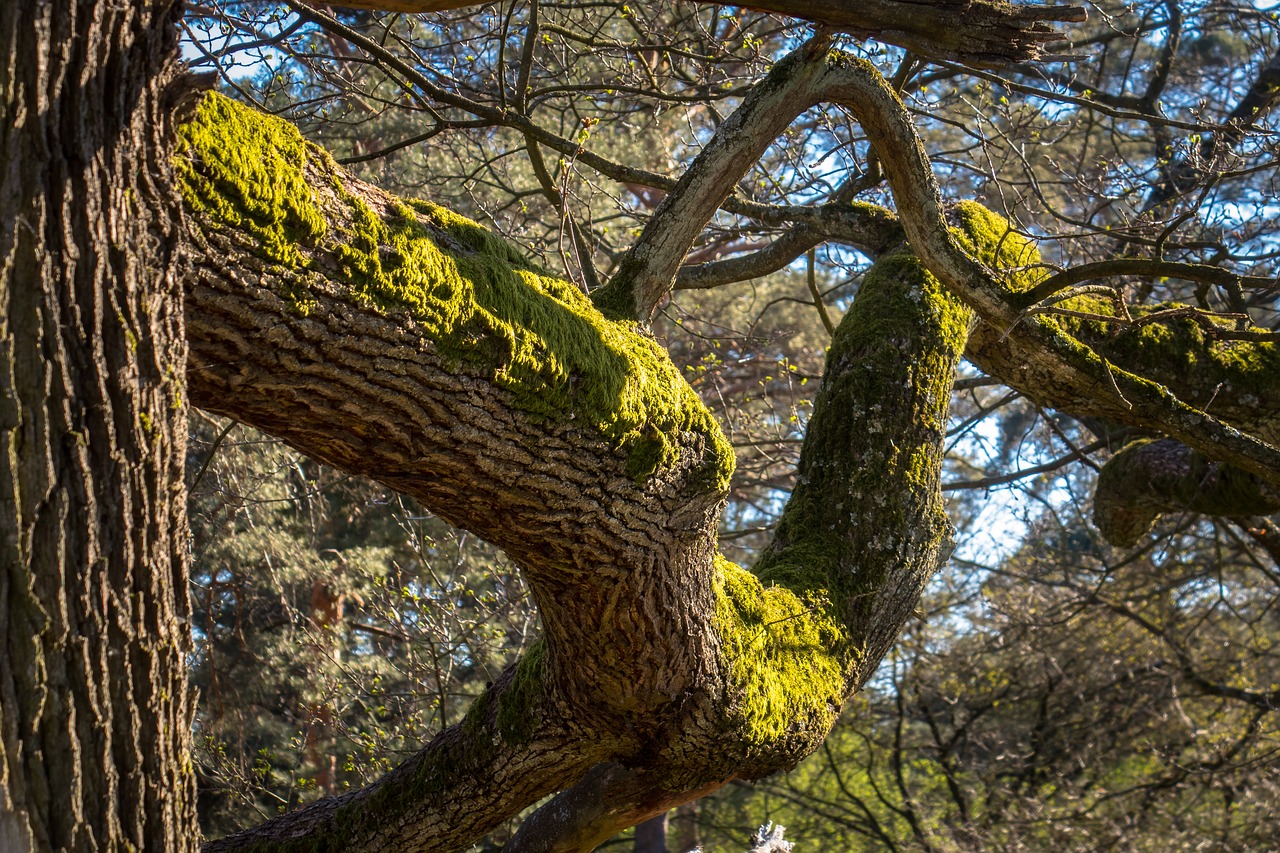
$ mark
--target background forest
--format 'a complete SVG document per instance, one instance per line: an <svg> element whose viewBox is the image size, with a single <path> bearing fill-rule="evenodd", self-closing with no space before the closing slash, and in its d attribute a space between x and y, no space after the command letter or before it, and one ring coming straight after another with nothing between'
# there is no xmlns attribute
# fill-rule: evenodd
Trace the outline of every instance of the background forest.
<svg viewBox="0 0 1280 853"><path fill-rule="evenodd" d="M1280 534L1274 519L1168 515L1130 548L1108 546L1090 522L1090 498L1100 463L1136 434L1042 410L965 364L955 386L944 487L959 546L929 588L914 621L822 749L790 774L726 788L669 816L669 850L741 851L761 822L784 823L798 850L1269 850L1280 836L1280 612ZM754 81L812 30L734 6L509 1L472 11L414 16L229 0L188 6L185 47L194 70L213 73L225 93L286 117L350 168L389 191L442 203L533 249L543 264L591 290L610 273L664 193L655 176L678 175ZM201 825L208 838L376 778L445 726L538 635L537 615L519 577L496 549L445 524L384 487L335 472L250 429L193 412L189 467ZM1277 142L1270 112L1280 80L1280 23L1264 3L1174 1L1096 4L1048 62L983 71L918 59L903 49L841 39L890 77L913 113L945 196L979 200L1037 239L1048 262L1065 266L1129 255L1211 263L1273 280L1277 273ZM722 213L687 262L740 264L690 268L652 326L733 441L739 464L719 537L726 556L748 565L765 542L787 494L833 323L857 291L867 258L802 226L785 231ZM856 123L836 107L806 112L739 186L743 206L875 199L888 191ZM1178 300L1280 329L1277 287L1218 289L1153 277L1123 285L1131 305ZM661 850L629 833L609 847ZM508 106L535 119L535 130L503 119ZM547 146L549 136L576 142L577 157Z"/></svg>

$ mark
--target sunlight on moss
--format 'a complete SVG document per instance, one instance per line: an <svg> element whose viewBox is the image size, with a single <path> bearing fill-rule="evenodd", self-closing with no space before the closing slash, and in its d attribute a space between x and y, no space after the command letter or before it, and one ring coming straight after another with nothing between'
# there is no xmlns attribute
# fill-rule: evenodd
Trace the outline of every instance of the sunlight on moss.
<svg viewBox="0 0 1280 853"><path fill-rule="evenodd" d="M1018 233L1005 218L976 202L963 200L952 208L952 213L958 223L951 231L954 240L970 255L992 269L1005 274L1004 287L1013 292L1022 292L1033 287L1046 277L1047 271L1042 265L1041 255L1035 242Z"/></svg>
<svg viewBox="0 0 1280 853"><path fill-rule="evenodd" d="M735 709L749 748L769 745L793 732L821 739L834 723L846 691L847 664L843 656L848 645L840 625L829 615L830 607L815 594L807 601L781 586L764 587L755 576L721 556L716 557L716 622L737 695Z"/></svg>
<svg viewBox="0 0 1280 853"><path fill-rule="evenodd" d="M174 161L184 199L188 208L234 228L243 229L259 240L263 257L289 267L303 266L303 257L298 245L315 246L325 235L328 227L302 171L312 152L296 129L282 121L272 120L219 95L210 93L201 101L194 120L180 128ZM199 158L199 169L193 159Z"/></svg>
<svg viewBox="0 0 1280 853"><path fill-rule="evenodd" d="M182 128L177 166L188 207L207 219L252 235L264 260L294 270L310 269L321 255L337 259L341 279L359 300L385 314L404 312L434 341L441 356L485 370L494 383L510 392L516 407L541 419L576 422L627 453L627 473L639 482L677 463L680 447L701 448L692 476L710 490L725 491L733 468L733 452L715 420L671 362L665 350L628 323L606 320L574 284L551 276L508 243L476 223L427 201L394 202L385 216L340 184L328 155L303 140L295 128L213 93L205 97L194 121ZM308 180L307 170L331 175L338 208L326 215ZM281 293L305 313L311 305L308 294Z"/></svg>

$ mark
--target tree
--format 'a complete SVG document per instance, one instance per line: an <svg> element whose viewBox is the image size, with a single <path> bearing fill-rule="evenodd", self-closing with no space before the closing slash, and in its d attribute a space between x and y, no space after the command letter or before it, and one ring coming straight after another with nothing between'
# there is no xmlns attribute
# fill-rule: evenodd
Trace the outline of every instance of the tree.
<svg viewBox="0 0 1280 853"><path fill-rule="evenodd" d="M0 338L5 352L2 395L4 580L1 589L4 649L0 843L6 849L193 848L194 782L189 761L190 706L184 660L190 642L186 592L185 504L181 476L186 431L180 211L168 168L171 98L176 92L176 4L60 4L7 4L0 12L3 94L0 254Z"/></svg>
<svg viewBox="0 0 1280 853"><path fill-rule="evenodd" d="M1272 382L1277 359L1272 331L1198 307L1133 308L1084 284L1104 276L1140 276L1221 286L1233 308L1249 308L1242 292L1270 284L1229 252L1205 260L1191 240L1165 249L1180 219L1139 218L1108 244L1117 258L1078 260L1048 275L1034 242L972 199L944 205L910 112L873 64L832 47L834 29L873 31L926 57L982 65L1037 56L1051 20L1078 20L1079 12L976 3L959 22L952 6L885 3L837 20L806 4L770 4L824 25L753 85L678 181L624 167L528 120L519 107L499 111L440 85L339 20L293 5L301 17L371 53L423 97L513 131L615 178L667 193L638 237L589 297L480 226L430 202L400 200L355 179L287 125L212 94L196 100L172 70L172 7L6 9L0 17L7 62L4 185L6 536L3 838L18 849L83 846L192 847L192 790L182 657L186 642L180 465L185 402L258 428L327 463L374 478L500 547L518 564L538 603L546 634L451 727L381 781L211 844L207 848L456 849L548 795L507 846L513 850L577 850L736 778L756 778L793 765L825 739L845 698L865 683L909 616L950 539L939 490L946 416L960 356L1045 407L1161 437L1126 448L1095 504L1105 533L1130 542L1163 510L1254 516L1280 506ZM644 326L682 276L734 277L725 266L680 270L689 249L718 210L791 229L774 243L784 264L821 239L837 239L873 259L834 335L786 510L751 572L719 556L715 530L734 460L718 424ZM895 209L834 195L826 205L763 205L731 189L802 111L833 103L856 118ZM1183 124L1212 134L1211 161L1162 156L1147 215L1187 188L1220 181L1217 159L1269 112L1275 97L1266 85L1233 125ZM1167 61L1155 53L1145 96L1097 102L1158 128ZM985 47L989 14L1015 26ZM414 10L460 5L405 2L363 5ZM172 108L186 121L169 134ZM41 61L18 61L33 44Z"/></svg>

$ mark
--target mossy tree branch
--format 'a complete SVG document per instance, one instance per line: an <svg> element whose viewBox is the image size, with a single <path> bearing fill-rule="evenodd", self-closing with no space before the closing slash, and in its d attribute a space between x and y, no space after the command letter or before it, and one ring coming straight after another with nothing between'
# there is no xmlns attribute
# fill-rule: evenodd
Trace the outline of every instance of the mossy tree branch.
<svg viewBox="0 0 1280 853"><path fill-rule="evenodd" d="M866 275L856 300L837 328L800 459L796 484L772 542L755 567L762 580L801 590L814 585L830 602L854 646L855 682L861 685L886 653L941 559L950 552L951 527L943 511L939 483L942 444L955 369L964 349L972 316L905 248L881 258Z"/></svg>
<svg viewBox="0 0 1280 853"><path fill-rule="evenodd" d="M1094 495L1094 522L1106 539L1114 545L1126 547L1134 545L1160 514L1179 511L1237 518L1271 514L1280 511L1280 489L1238 469L1209 461L1201 454L1177 442L1164 439L1135 441L1112 457L1102 469Z"/></svg>
<svg viewBox="0 0 1280 853"><path fill-rule="evenodd" d="M714 556L714 529L733 459L714 421L657 345L626 321L607 320L570 284L553 278L482 228L426 202L402 202L354 180L285 125L210 95L186 132L177 163L193 225L197 272L188 287L191 397L195 404L259 427L344 470L374 477L505 548L519 564L540 604L547 644L523 692L540 711L513 742L557 737L559 731L608 734L587 763L550 758L530 791L581 785L592 762L614 762L643 770L629 800L610 812L627 816L740 776L758 776L792 765L822 742L848 692L865 681L910 613L949 538L938 494L939 450L952 375L970 329L968 304L993 325L1017 317L1016 293L1034 285L1035 248L979 205L944 210L906 113L874 68L812 46L790 61L774 109L796 107L796 91L853 109L883 158L912 250L890 251L877 261L837 333L802 457L800 478L774 542L753 575ZM1031 318L989 347L1019 352L1051 376L1049 403L1128 411L1136 424L1190 436L1212 451L1243 442L1263 460L1267 449L1096 355L1059 319ZM735 165L773 137L744 131L721 144ZM520 810L519 798L486 809L473 828ZM649 299L672 285L675 267L648 289ZM324 821L297 829L306 837L328 837ZM992 372L1015 385L1027 376L1008 366ZM403 838L423 838L423 824L406 820Z"/></svg>
<svg viewBox="0 0 1280 853"><path fill-rule="evenodd" d="M188 286L189 382L193 403L262 429L331 464L379 480L505 549L522 566L539 602L557 601L558 610L543 609L555 681L562 633L573 636L574 677L563 677L569 695L585 672L593 687L585 701L645 709L669 700L696 666L686 666L687 642L655 615L639 614L626 626L614 622L632 602L684 597L689 570L709 579L716 517L734 461L731 450L714 420L655 341L600 316L572 284L551 278L481 227L422 202L411 207L352 179L287 126L210 94L187 130L179 164L199 252L196 274ZM647 676L616 667L616 649L632 645L643 652Z"/></svg>
<svg viewBox="0 0 1280 853"><path fill-rule="evenodd" d="M189 390L194 404L262 429L329 463L379 480L501 547L518 563L541 608L546 650L512 674L524 700L513 704L498 693L498 732L471 738L466 727L445 732L416 760L420 769L380 785L383 794L349 798L263 828L235 844L327 844L336 837L342 849L457 849L547 793L572 785L594 763L656 752L650 743L725 727L715 713L729 681L716 624L714 536L733 456L714 421L656 342L601 316L572 284L551 278L481 227L425 203L403 203L354 180L286 125L210 94L184 132L177 165L189 213L195 273L188 283ZM524 767L519 796L496 797L474 786L468 829L441 831L432 823L458 817L453 801L422 790L422 803L391 828L375 816L387 797L410 797L422 777L453 779L460 754L497 738L495 767ZM505 785L481 774L473 785Z"/></svg>
<svg viewBox="0 0 1280 853"><path fill-rule="evenodd" d="M835 103L853 112L885 168L907 242L932 274L973 309L981 321L967 353L976 365L1045 406L1081 415L1093 415L1172 436L1214 459L1228 462L1274 483L1280 483L1280 453L1263 424L1278 420L1264 401L1280 396L1262 393L1277 375L1275 344L1261 341L1216 342L1204 335L1187 348L1163 345L1168 337L1156 329L1109 343L1087 324L1024 314L1026 296L1043 278L1038 251L999 217L972 202L950 209L941 201L932 171L910 116L888 84L869 63L828 50L819 38L781 60L699 156L654 216L613 280L597 297L608 309L642 319L674 285L681 256L709 215L701 216L742 174L740 164L753 162L794 118L818 103ZM1240 431L1258 428L1266 440Z"/></svg>
<svg viewBox="0 0 1280 853"><path fill-rule="evenodd" d="M193 403L263 429L342 469L372 476L505 548L521 567L541 608L547 645L525 677L519 724L497 734L513 751L523 742L551 743L566 730L603 745L587 764L561 756L533 769L527 791L573 788L593 762L613 761L642 771L619 820L743 776L756 777L793 765L823 741L847 693L868 677L945 546L937 492L938 446L950 382L967 323L917 266L902 267L896 254L863 288L869 309L850 312L829 376L826 409L879 412L873 429L832 440L822 425L809 432L822 451L860 460L875 447L914 484L888 505L858 493L866 505L838 520L841 556L820 552L806 531L815 517L802 499L788 511L788 543L769 565L771 586L713 554L717 514L731 463L722 435L654 342L600 315L570 284L552 279L479 227L423 202L400 202L350 178L285 125L210 95L185 131L178 165L191 222L196 273L188 286L189 382ZM374 827L359 811L372 795L316 807L312 817L263 828L256 838L325 844L331 835L349 847L376 842L336 834L333 809L347 809L340 824ZM451 849L421 840L442 810L426 798L421 815L369 837L415 849ZM420 775L450 773L447 744L455 731L425 750L416 776L396 775L410 797ZM528 805L520 797L489 803L480 796L469 834Z"/></svg>
<svg viewBox="0 0 1280 853"><path fill-rule="evenodd" d="M518 665L508 669L473 705L463 721L442 732L426 748L369 787L315 802L307 807L203 846L203 853L229 853L240 850L292 853L465 850L505 819L563 787L565 779L580 778L595 763L621 750L617 733L578 728L571 715L557 714L542 705L548 697L522 695L532 681L519 670L541 660L537 648ZM548 720L533 731L526 727L533 716Z"/></svg>

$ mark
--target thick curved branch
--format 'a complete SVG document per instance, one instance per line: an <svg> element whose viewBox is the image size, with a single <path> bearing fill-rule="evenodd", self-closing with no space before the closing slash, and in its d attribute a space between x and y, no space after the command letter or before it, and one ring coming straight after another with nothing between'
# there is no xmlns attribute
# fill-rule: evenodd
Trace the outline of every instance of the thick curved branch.
<svg viewBox="0 0 1280 853"><path fill-rule="evenodd" d="M604 536L634 544L651 539L677 515L712 513L726 485L733 458L717 425L655 342L599 317L576 289L548 276L512 248L469 221L423 202L413 207L352 179L286 125L257 116L217 96L207 97L181 160L188 207L195 211L199 271L188 294L191 393L200 406L268 429L347 470L378 476L523 558L526 547L512 530L545 532L566 545L535 561L574 570ZM599 483L615 500L576 521L568 517L562 503L585 483ZM643 518L647 531L627 532L621 519ZM521 449L539 444L538 459ZM495 505L509 516L493 519ZM567 544L582 536L592 544Z"/></svg>
<svg viewBox="0 0 1280 853"><path fill-rule="evenodd" d="M1044 45L1061 40L1061 34L1052 24L1086 21L1086 7L1075 5L1022 5L994 0L934 0L925 3L908 0L851 0L835 3L818 0L754 0L746 6L762 11L799 18L825 27L894 44L931 59L953 61L977 67L995 67L1044 57ZM417 13L452 10L481 5L473 0L345 0L340 5L351 8ZM710 6L710 0L692 0Z"/></svg>
<svg viewBox="0 0 1280 853"><path fill-rule="evenodd" d="M593 744L586 757L645 767L654 786L668 792L699 791L737 772L756 777L796 763L825 737L852 682L865 676L848 655L863 642L840 626L818 592L827 581L802 584L805 599L781 585L769 588L713 554L717 512L733 462L728 446L707 412L655 342L600 316L571 284L551 279L477 225L426 203L405 204L354 180L286 125L210 94L186 129L176 163L190 217L194 275L188 283L189 390L194 404L256 426L325 461L377 479L503 547L519 564L539 603L547 646L537 668L509 688L525 696L507 716L498 708L499 764L528 765L528 783L510 798L472 789L475 810L449 844L515 814L534 795L573 785L586 767L561 755L529 755L527 749L556 751L568 731ZM373 791L326 803L263 831L286 848L342 839L340 846L376 845L394 837L411 849L440 849L429 828L461 803L422 781L450 774L454 758L488 741L474 738L479 712ZM907 561L913 579L936 559L937 542L874 517L867 527L921 552ZM936 342L912 335L887 350L908 372ZM406 815L391 827L374 827L367 812L387 797ZM511 738L501 719L534 719L530 732ZM897 578L890 565L871 574L887 583ZM902 408L891 434L914 416ZM343 836L351 825L373 835Z"/></svg>
<svg viewBox="0 0 1280 853"><path fill-rule="evenodd" d="M329 797L245 831L203 845L203 853L229 853L242 850L301 851L328 850L411 853L465 850L505 819L585 774L594 764L620 751L619 743L606 732L581 730L539 707L540 698L521 695L528 682L513 665L474 704L463 721L439 734L425 749L370 786L342 795ZM546 725L531 726L546 717Z"/></svg>
<svg viewBox="0 0 1280 853"><path fill-rule="evenodd" d="M732 452L714 420L655 341L600 316L572 284L549 278L479 226L423 202L413 208L349 177L288 126L211 95L205 99L179 159L197 257L187 293L188 379L192 403L280 437L310 455L413 496L438 515L499 545L519 563L540 605L549 646L547 677L574 708L654 710L716 669L710 582L717 514L733 464ZM617 649L635 649L622 665Z"/></svg>
<svg viewBox="0 0 1280 853"><path fill-rule="evenodd" d="M979 366L1042 405L1077 414L1101 416L1131 426L1162 431L1214 458L1234 464L1280 484L1280 450L1236 429L1216 415L1237 419L1247 429L1273 413L1260 411L1254 384L1271 371L1257 369L1277 359L1273 344L1240 342L1236 350L1216 353L1215 360L1227 373L1213 377L1214 394L1181 399L1171 388L1184 386L1197 356L1212 351L1207 345L1194 353L1143 353L1148 339L1135 338L1130 352L1117 361L1092 350L1071 333L1083 327L1040 317L1024 318L1021 292L1037 285L1038 252L1001 219L973 203L949 211L940 199L933 174L909 115L891 88L869 63L828 52L818 39L782 59L742 105L705 149L656 213L627 260L599 296L610 310L643 318L672 286L688 238L708 220L726 186L741 177L740 164L753 162L791 120L811 106L825 101L846 107L858 119L885 168L909 245L930 271L977 313L983 324L976 330L967 354ZM970 236L960 241L952 231L957 226ZM680 242L669 236L678 230Z"/></svg>
<svg viewBox="0 0 1280 853"><path fill-rule="evenodd" d="M826 67L820 60L831 44L829 35L814 38L779 62L720 127L708 145L663 200L605 288L592 295L597 305L611 315L647 320L662 298L669 292L689 248L718 209L772 141L811 103L810 95Z"/></svg>
<svg viewBox="0 0 1280 853"><path fill-rule="evenodd" d="M370 789L313 807L234 842L308 845L321 835L344 849L456 850L538 798L574 783L591 764L651 753L647 742L737 734L722 700L729 669L720 651L714 542L718 511L733 464L732 451L709 413L656 342L600 315L572 284L551 278L480 226L426 203L407 204L351 178L288 125L209 94L184 132L176 163L187 208L194 275L187 281L188 387L193 404L279 436L305 453L408 494L442 517L499 545L519 564L540 608L547 650L501 681L462 726L443 733L423 754ZM384 827L378 809L390 801L401 814Z"/></svg>
<svg viewBox="0 0 1280 853"><path fill-rule="evenodd" d="M1210 461L1179 442L1164 439L1133 442L1111 458L1100 472L1094 498L1094 522L1105 538L1114 545L1125 547L1133 546L1161 513L1181 511L1236 518L1270 514L1280 511L1280 488L1234 468Z"/></svg>
<svg viewBox="0 0 1280 853"><path fill-rule="evenodd" d="M913 606L947 539L937 486L942 423L968 321L909 256L883 259L836 336L828 382L808 437L812 459L830 453L843 473L828 485L846 490L845 513L827 518L833 502L801 492L787 511L788 540L766 567L772 586L713 555L716 514L732 462L720 431L662 352L628 323L607 322L569 283L551 279L481 228L427 203L404 204L352 179L284 124L209 95L186 131L177 163L191 220L195 275L188 286L189 388L195 404L257 426L344 470L370 475L500 545L517 560L539 603L547 647L522 689L537 722L526 736L536 742L572 729L609 745L591 758L645 769L646 787L677 799L739 774L754 777L793 765L825 738L848 691L865 679ZM336 818L348 801L331 802L278 832L312 837L361 820L362 793ZM376 796L422 798L421 814L438 815L449 807L407 771L380 785ZM583 768L553 758L533 776L540 791L574 784ZM521 807L515 798L483 806L468 833ZM868 490L885 485L885 471L897 471L908 484L886 504ZM471 731L465 725L418 759L426 766L448 768L428 755ZM412 840L424 831L415 817L396 830Z"/></svg>
<svg viewBox="0 0 1280 853"><path fill-rule="evenodd" d="M924 585L950 550L951 527L943 510L939 483L943 442L954 373L967 339L971 315L907 250L899 250L880 259L868 272L851 309L844 315L833 337L823 381L806 434L797 473L797 480L772 542L755 567L762 580L798 589L822 579L821 594L831 601L856 648L857 663L850 676L858 687L868 679L912 612Z"/></svg>

